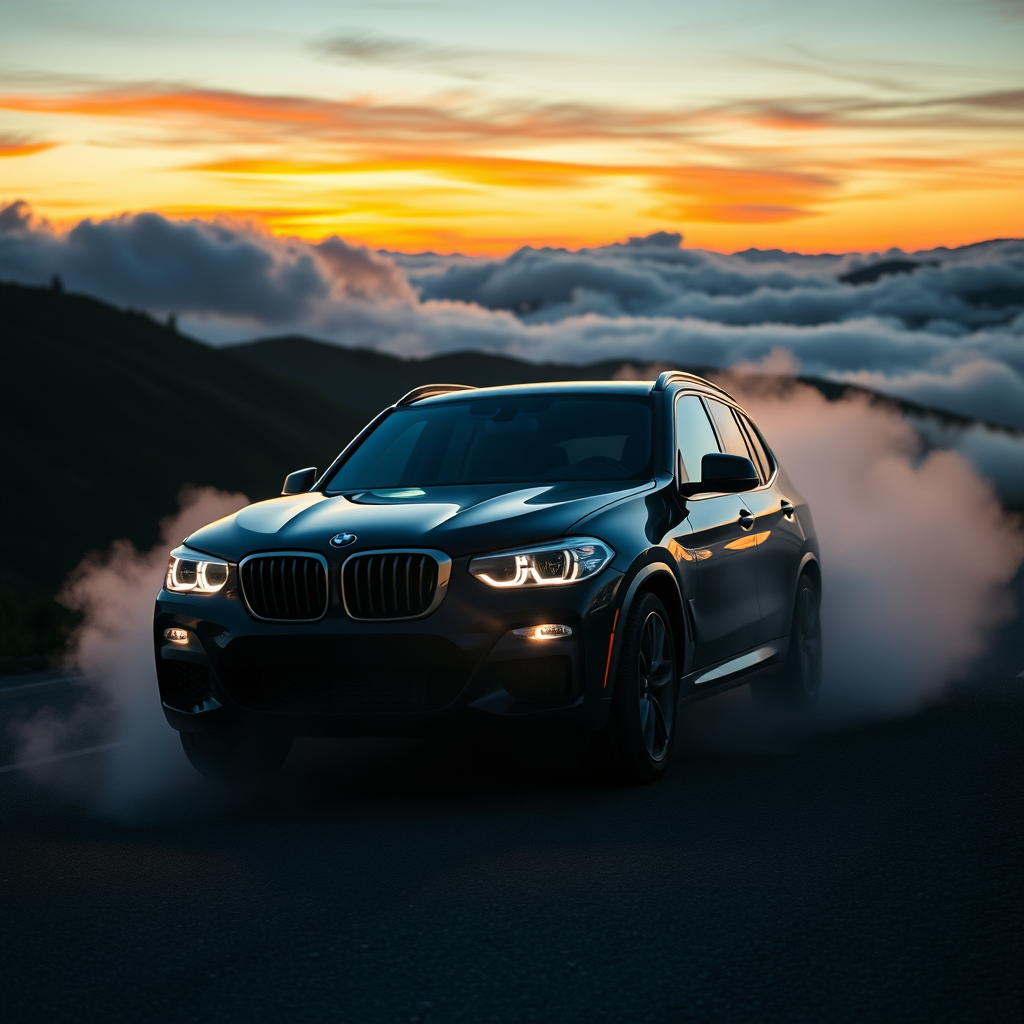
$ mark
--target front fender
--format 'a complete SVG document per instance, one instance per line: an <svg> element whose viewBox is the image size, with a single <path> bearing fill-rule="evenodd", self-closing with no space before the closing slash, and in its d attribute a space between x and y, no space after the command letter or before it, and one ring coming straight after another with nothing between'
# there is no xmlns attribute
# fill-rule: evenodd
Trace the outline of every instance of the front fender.
<svg viewBox="0 0 1024 1024"><path fill-rule="evenodd" d="M657 583L663 597L668 591L674 599L675 608L668 608L670 615L679 616L676 626L677 640L681 629L683 645L681 664L684 669L687 656L687 633L682 595L678 578L668 561L655 560L642 565L633 576L625 592L622 602L614 616L602 686L603 697L608 700L612 696L622 642L621 637L633 604L641 590L650 589L652 581Z"/></svg>

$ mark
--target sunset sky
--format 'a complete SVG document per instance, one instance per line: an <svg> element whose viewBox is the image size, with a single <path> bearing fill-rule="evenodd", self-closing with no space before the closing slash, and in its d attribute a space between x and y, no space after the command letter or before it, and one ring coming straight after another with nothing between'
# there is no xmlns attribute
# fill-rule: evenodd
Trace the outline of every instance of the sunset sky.
<svg viewBox="0 0 1024 1024"><path fill-rule="evenodd" d="M591 246L663 229L683 232L686 244L730 252L752 246L813 252L932 247L1024 234L1024 7L1022 0L861 0L851 3L793 0L690 2L392 2L132 0L3 0L0 54L0 201L22 199L59 227L82 219L153 209L171 217L232 218L312 240L331 235L390 249L503 254L524 245Z"/></svg>

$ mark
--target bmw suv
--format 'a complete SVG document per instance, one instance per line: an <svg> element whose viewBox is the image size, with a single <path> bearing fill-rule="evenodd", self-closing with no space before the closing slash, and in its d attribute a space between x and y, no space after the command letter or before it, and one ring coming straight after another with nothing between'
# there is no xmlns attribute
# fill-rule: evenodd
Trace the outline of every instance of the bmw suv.
<svg viewBox="0 0 1024 1024"><path fill-rule="evenodd" d="M682 706L748 681L763 697L805 703L817 693L821 667L819 551L810 512L749 415L722 388L691 374L667 370L654 382L570 382L475 389L459 385L420 386L374 418L322 474L312 467L289 474L280 497L255 503L190 535L171 555L153 620L157 674L163 710L193 765L204 774L250 773L280 766L295 736L501 735L573 737L605 777L634 783L658 780L668 766Z"/></svg>

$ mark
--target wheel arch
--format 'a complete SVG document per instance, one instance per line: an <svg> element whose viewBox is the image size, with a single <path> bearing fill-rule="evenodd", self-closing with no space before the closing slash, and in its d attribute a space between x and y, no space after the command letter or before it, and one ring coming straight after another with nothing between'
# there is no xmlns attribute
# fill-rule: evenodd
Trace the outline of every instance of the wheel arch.
<svg viewBox="0 0 1024 1024"><path fill-rule="evenodd" d="M806 551L802 557L799 564L798 569L794 582L794 590L801 576L806 574L811 578L818 590L819 600L822 593L822 576L819 562L815 554L810 551Z"/></svg>
<svg viewBox="0 0 1024 1024"><path fill-rule="evenodd" d="M633 604L647 593L653 593L661 600L669 615L677 656L677 665L681 675L685 672L689 635L681 590L677 577L668 564L659 560L643 566L636 574L630 583L616 617L602 695L609 698L613 693L623 634Z"/></svg>

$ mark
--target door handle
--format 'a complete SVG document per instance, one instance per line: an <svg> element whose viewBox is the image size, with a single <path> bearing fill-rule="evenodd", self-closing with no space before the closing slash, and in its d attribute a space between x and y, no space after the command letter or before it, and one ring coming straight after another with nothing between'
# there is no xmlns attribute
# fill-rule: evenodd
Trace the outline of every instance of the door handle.
<svg viewBox="0 0 1024 1024"><path fill-rule="evenodd" d="M780 501L781 510L786 518L791 520L794 515L794 507L792 503L784 499Z"/></svg>
<svg viewBox="0 0 1024 1024"><path fill-rule="evenodd" d="M738 518L738 522L742 529L749 530L754 526L755 518L752 513L745 509L741 509Z"/></svg>

